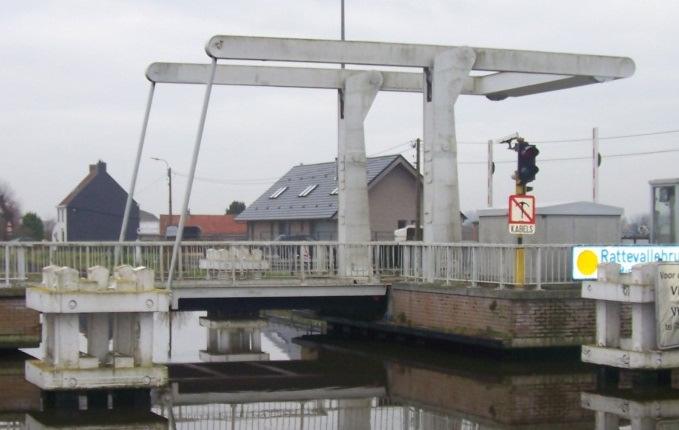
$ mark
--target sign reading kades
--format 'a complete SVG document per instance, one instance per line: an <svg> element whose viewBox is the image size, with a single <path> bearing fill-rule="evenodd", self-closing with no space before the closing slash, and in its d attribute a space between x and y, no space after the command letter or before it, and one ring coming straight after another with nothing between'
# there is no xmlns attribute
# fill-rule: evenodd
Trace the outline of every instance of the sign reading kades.
<svg viewBox="0 0 679 430"><path fill-rule="evenodd" d="M536 210L535 205L535 197L531 195L511 195L509 198L509 216L508 220L509 232L512 234L535 234L535 229Z"/></svg>

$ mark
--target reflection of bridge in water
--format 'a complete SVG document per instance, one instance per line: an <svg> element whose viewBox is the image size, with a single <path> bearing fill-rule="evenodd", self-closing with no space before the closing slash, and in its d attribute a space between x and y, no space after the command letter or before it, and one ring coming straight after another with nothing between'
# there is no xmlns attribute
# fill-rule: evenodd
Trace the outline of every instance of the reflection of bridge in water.
<svg viewBox="0 0 679 430"><path fill-rule="evenodd" d="M311 336L296 341L301 347L303 360L273 361L178 363L169 364L169 385L152 391L150 403L147 394L111 392L103 404L100 391L65 392L66 401L56 402L60 412L50 409L39 411L39 392L24 382L32 391L32 399L13 399L8 408L24 405L20 410L3 416L3 428L57 428L108 428L247 429L400 429L405 430L482 429L620 429L631 423L631 429L649 429L664 417L676 416L679 393L671 389L631 395L629 391L597 392L595 370L562 353L531 358L491 357L474 353L433 352L416 347ZM24 392L16 377L18 393ZM100 410L102 404L115 408ZM90 410L77 410L86 405ZM0 395L0 411L4 409Z"/></svg>

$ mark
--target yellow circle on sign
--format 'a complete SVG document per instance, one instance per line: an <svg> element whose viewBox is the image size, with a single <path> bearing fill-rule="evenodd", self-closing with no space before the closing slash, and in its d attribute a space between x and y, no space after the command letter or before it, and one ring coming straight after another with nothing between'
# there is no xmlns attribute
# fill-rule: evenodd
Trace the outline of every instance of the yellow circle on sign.
<svg viewBox="0 0 679 430"><path fill-rule="evenodd" d="M584 275L590 275L596 272L598 263L598 257L593 251L589 250L585 250L578 255L576 264L579 271Z"/></svg>

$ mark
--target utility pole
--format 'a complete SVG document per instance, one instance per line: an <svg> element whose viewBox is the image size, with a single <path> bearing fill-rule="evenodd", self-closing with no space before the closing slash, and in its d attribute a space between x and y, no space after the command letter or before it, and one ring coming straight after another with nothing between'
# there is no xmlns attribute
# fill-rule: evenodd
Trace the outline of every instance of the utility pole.
<svg viewBox="0 0 679 430"><path fill-rule="evenodd" d="M416 187L416 199L415 238L416 241L420 241L422 239L421 230L421 208L422 204L421 200L422 196L421 164L420 156L421 152L420 148L421 146L421 138L416 138L414 146L416 150L416 170L417 174Z"/></svg>
<svg viewBox="0 0 679 430"><path fill-rule="evenodd" d="M171 167L168 166L167 170L168 180L168 213L171 221L172 217L172 172Z"/></svg>
<svg viewBox="0 0 679 430"><path fill-rule="evenodd" d="M171 167L168 162L164 159L155 157L151 157L151 159L157 161L161 161L165 163L167 171L168 183L168 212L169 218L168 223L172 223L172 171Z"/></svg>
<svg viewBox="0 0 679 430"><path fill-rule="evenodd" d="M592 166L593 171L592 182L592 200L594 203L598 203L599 195L599 171L598 173L599 165L599 132L598 127L594 127L592 137Z"/></svg>
<svg viewBox="0 0 679 430"><path fill-rule="evenodd" d="M493 203L493 176L494 172L493 151L493 140L488 140L487 157L487 207L492 209Z"/></svg>

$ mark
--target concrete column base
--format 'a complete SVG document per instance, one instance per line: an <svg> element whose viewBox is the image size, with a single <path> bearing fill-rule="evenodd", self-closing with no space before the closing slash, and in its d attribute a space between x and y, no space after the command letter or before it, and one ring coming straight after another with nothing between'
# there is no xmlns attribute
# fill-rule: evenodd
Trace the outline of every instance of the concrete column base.
<svg viewBox="0 0 679 430"><path fill-rule="evenodd" d="M144 388L159 387L168 383L168 371L166 366L156 365L141 367L129 367L125 368L107 367L79 368L57 368L45 362L38 360L27 360L25 367L25 376L27 380L44 390L63 390L109 388Z"/></svg>
<svg viewBox="0 0 679 430"><path fill-rule="evenodd" d="M248 353L224 353L201 350L199 353L199 357L202 362L235 362L258 361L269 361L270 357L269 353L258 352Z"/></svg>
<svg viewBox="0 0 679 430"><path fill-rule="evenodd" d="M670 369L679 367L679 350L662 351L658 350L640 351L634 351L625 349L601 347L592 345L583 345L581 357L583 362L620 368L631 369Z"/></svg>

